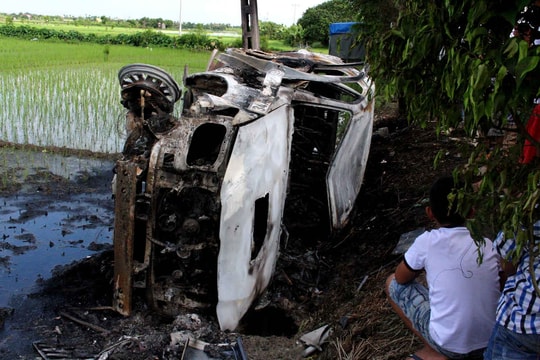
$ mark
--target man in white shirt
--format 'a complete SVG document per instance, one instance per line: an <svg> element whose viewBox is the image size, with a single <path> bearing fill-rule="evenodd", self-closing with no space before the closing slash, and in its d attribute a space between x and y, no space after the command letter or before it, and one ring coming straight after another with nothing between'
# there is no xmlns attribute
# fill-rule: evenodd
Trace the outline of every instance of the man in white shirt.
<svg viewBox="0 0 540 360"><path fill-rule="evenodd" d="M407 325L423 342L425 346L414 354L409 355L410 360L481 358L484 348L488 345L489 336L495 322L495 312L500 292L499 274L500 270L499 257L493 250L491 241L486 239L484 244L476 244L465 225L465 218L457 213L455 203L450 207L448 195L457 191L459 184L455 184L452 177L444 177L434 183L430 192L430 204L426 209L427 216L438 224L436 229L425 232L419 236L405 254L404 258L387 281L386 288L390 304ZM426 272L427 288L415 280L422 271ZM482 263L478 264L478 251L482 252Z"/></svg>

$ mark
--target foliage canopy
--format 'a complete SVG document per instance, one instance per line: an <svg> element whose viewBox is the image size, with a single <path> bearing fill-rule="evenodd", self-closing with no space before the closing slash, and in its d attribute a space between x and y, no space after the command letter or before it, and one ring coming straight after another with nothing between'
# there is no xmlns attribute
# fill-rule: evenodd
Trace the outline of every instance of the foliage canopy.
<svg viewBox="0 0 540 360"><path fill-rule="evenodd" d="M297 24L303 29L303 35L305 42L310 43L319 42L327 47L329 40L329 24L337 22L343 22L354 21L356 16L353 6L349 0L331 0L306 10L302 17L298 20Z"/></svg>
<svg viewBox="0 0 540 360"><path fill-rule="evenodd" d="M501 228L507 235L518 238L518 251L533 251L532 224L540 218L538 203L540 196L540 171L538 158L528 164L519 163L524 139L533 140L525 129L534 106L533 99L539 96L540 82L540 46L531 46L522 39L510 36L518 15L529 1L485 0L466 0L458 2L449 0L425 1L407 0L403 1L385 0L380 4L394 8L395 18L383 19L376 10L380 2L365 0L352 0L356 5L362 7L362 19L369 29L363 33L371 74L377 84L378 94L388 99L403 98L408 121L422 126L434 121L439 132L462 127L468 136L477 140L477 134L486 134L489 129L500 129L517 134L517 141L508 148L498 144L490 148L479 142L470 155L468 164L454 173L466 179L467 187L459 196L461 209L465 214L474 206L476 215L470 226L477 240L482 241L482 235L492 237Z"/></svg>

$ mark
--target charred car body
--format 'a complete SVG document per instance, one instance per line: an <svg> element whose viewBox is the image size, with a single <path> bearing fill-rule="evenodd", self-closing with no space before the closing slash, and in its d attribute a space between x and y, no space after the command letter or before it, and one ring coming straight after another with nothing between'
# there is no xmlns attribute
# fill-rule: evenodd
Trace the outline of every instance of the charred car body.
<svg viewBox="0 0 540 360"><path fill-rule="evenodd" d="M185 76L182 113L180 119L172 116L174 104L183 96L180 87L165 71L149 65L135 64L126 66L119 71L122 103L127 110L128 135L123 151L123 158L117 162L114 186L115 198L115 287L113 307L125 316L131 313L133 287L145 287L151 306L170 315L185 309L215 309L221 328L233 330L258 296L265 290L271 279L280 252L290 234L296 231L305 235L305 229L295 230L294 224L313 224L313 236L328 239L345 227L360 189L369 151L373 118L373 104L369 79L365 72L335 57L302 51L272 54L256 51L230 49L211 62L207 71Z"/></svg>

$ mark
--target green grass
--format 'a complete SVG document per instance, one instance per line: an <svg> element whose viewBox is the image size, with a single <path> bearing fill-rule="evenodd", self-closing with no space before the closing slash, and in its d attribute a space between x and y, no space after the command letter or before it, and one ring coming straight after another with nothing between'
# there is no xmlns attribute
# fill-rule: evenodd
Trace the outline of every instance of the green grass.
<svg viewBox="0 0 540 360"><path fill-rule="evenodd" d="M71 44L1 38L0 58L3 62L0 71L0 140L23 144L29 144L41 146L52 146L112 153L120 151L124 138L124 116L125 110L120 103L120 89L117 78L118 70L125 65L133 63L145 63L157 66L168 72L181 85L185 64L191 73L204 71L211 53L161 48L143 48L124 46L107 46L91 44ZM176 112L177 117L180 110L177 103Z"/></svg>
<svg viewBox="0 0 540 360"><path fill-rule="evenodd" d="M0 71L0 140L21 144L61 147L109 153L120 152L124 139L125 110L120 103L120 89L117 77L118 72L123 66L134 63L147 63L166 70L181 86L186 65L190 74L205 71L210 55L208 51L192 51L183 49L155 48L46 41L38 40L34 41L0 37L0 57L2 65ZM273 50L291 50L291 48L281 46L279 42L271 42ZM180 104L176 103L175 115L180 117Z"/></svg>
<svg viewBox="0 0 540 360"><path fill-rule="evenodd" d="M181 49L157 48L145 48L129 46L109 46L81 43L74 44L58 42L30 41L10 38L0 38L2 45L0 49L0 57L2 61L2 67L0 67L0 74L9 71L36 69L49 69L57 67L74 66L95 66L113 69L118 69L126 64L140 62L162 67L169 72L181 74L185 64L189 67L190 71L196 72L203 71L206 67L210 53L190 51ZM108 56L104 55L108 50Z"/></svg>
<svg viewBox="0 0 540 360"><path fill-rule="evenodd" d="M295 48L285 44L280 40L268 40L268 48L272 51L285 51L296 50L299 48ZM319 53L324 54L328 54L328 48L319 47L315 47L311 48L311 46L308 50L310 51Z"/></svg>
<svg viewBox="0 0 540 360"><path fill-rule="evenodd" d="M107 35L130 34L142 31L145 29L124 27L95 25L77 25L71 22L58 23L52 22L28 21L16 21L12 24L16 26L20 25L23 26L30 26L40 28L45 28L60 31L75 31L86 34L93 33L97 35ZM175 33L178 33L177 29Z"/></svg>

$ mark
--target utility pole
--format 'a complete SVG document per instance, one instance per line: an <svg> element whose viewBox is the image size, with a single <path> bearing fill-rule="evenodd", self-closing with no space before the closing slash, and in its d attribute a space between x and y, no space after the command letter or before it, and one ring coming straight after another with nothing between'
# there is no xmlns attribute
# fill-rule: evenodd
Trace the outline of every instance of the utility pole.
<svg viewBox="0 0 540 360"><path fill-rule="evenodd" d="M181 37L182 33L182 0L179 0L179 34Z"/></svg>
<svg viewBox="0 0 540 360"><path fill-rule="evenodd" d="M259 28L258 23L258 17L257 0L240 0L241 4L242 31L243 45L243 49L252 49L259 50L260 48Z"/></svg>
<svg viewBox="0 0 540 360"><path fill-rule="evenodd" d="M299 5L301 4L291 4L291 5L293 8L293 26L296 22L296 11L297 7L301 6Z"/></svg>

